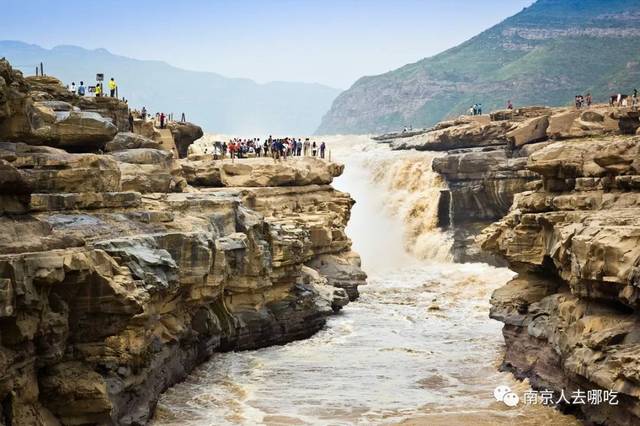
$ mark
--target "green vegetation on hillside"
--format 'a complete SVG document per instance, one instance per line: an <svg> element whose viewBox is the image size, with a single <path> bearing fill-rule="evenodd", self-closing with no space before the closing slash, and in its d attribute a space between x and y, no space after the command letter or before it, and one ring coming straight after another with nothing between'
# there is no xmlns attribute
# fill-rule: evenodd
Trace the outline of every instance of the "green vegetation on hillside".
<svg viewBox="0 0 640 426"><path fill-rule="evenodd" d="M540 0L529 8L454 48L382 75L362 78L335 100L331 109L324 117L318 133L379 133L396 130L406 125L425 128L443 119L465 113L473 103L482 103L485 111L504 107L510 98L517 105L542 104L555 106L571 104L576 94L592 92L596 101L605 101L610 94L619 92L628 93L640 85L640 0Z"/></svg>

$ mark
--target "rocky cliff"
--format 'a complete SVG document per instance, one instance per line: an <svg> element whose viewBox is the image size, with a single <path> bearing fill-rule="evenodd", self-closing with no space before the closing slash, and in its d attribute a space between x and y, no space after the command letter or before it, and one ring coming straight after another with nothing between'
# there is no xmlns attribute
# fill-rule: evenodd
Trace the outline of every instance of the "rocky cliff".
<svg viewBox="0 0 640 426"><path fill-rule="evenodd" d="M477 259L477 245L472 244L476 233L489 221L497 221L486 228L477 239L484 251L505 261L518 275L491 296L491 317L503 322L506 351L502 367L529 381L535 389L554 391L554 403L564 394L567 400L558 404L596 424L619 425L639 424L640 420L637 353L640 349L638 322L638 266L640 262L639 226L640 178L640 123L638 110L598 105L586 110L542 108L526 108L514 111L500 111L484 117L466 117L442 123L418 135L394 135L389 143L397 149L441 150L445 155L434 158L433 168L445 178L449 188L441 199L442 222L461 235L456 248ZM574 392L618 392L617 406L605 400L571 404Z"/></svg>
<svg viewBox="0 0 640 426"><path fill-rule="evenodd" d="M314 159L277 163L267 160L250 160L230 164L205 158L178 160L165 150L137 146L132 135L123 135L106 155L93 152L116 135L118 126L110 115L119 112L85 112L80 105L69 110L83 118L70 123L52 116L42 137L30 114L40 117L53 106L36 102L73 103L72 98L37 100L34 85L5 64L0 84L0 141L0 180L0 425L109 424L146 424L159 394L216 351L254 348L308 337L323 326L327 317L355 298L366 277L344 231L354 200L329 186L333 178L342 172L342 166ZM97 136L93 129L99 122L105 132Z"/></svg>
<svg viewBox="0 0 640 426"><path fill-rule="evenodd" d="M317 131L318 134L381 133L400 129L404 126L428 127L439 121L464 113L473 104L482 103L486 110L504 107L510 98L517 105L545 104L554 106L567 105L576 94L591 91L595 99L604 100L613 93L631 93L640 75L640 43L640 0L538 0L531 6L460 45L434 56L380 75L363 77L336 98Z"/></svg>
<svg viewBox="0 0 640 426"><path fill-rule="evenodd" d="M528 107L514 110L499 110L489 115L477 116L462 116L456 119L439 123L429 129L411 134L391 134L377 138L382 143L387 143L397 150L441 151L445 153L433 159L432 168L446 179L447 189L442 189L439 201L438 223L441 227L452 230L455 234L454 253L457 260L488 260L485 254L480 253L473 241L478 232L488 224L503 217L509 210L516 194L534 188L540 176L526 167L528 158L554 141L581 138L602 137L608 135L634 134L640 126L639 113L628 108L613 108L603 105L597 105L587 110L577 110L569 108Z"/></svg>
<svg viewBox="0 0 640 426"><path fill-rule="evenodd" d="M620 392L619 404L614 406L607 403L573 406L589 419L599 424L626 425L640 423L637 352L640 348L638 322L638 265L640 261L638 211L638 165L640 138L615 136L590 140L574 140L554 143L529 156L526 167L542 177L539 189L518 194L510 214L484 232L484 248L503 256L520 275L493 294L491 316L505 323L504 332L507 349L503 365L518 376L530 378L532 385L570 394L577 390L601 389Z"/></svg>

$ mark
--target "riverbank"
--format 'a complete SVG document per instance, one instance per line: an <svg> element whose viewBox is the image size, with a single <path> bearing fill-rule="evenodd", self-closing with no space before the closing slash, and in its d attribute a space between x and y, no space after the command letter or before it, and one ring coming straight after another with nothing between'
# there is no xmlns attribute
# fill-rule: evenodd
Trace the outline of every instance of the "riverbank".
<svg viewBox="0 0 640 426"><path fill-rule="evenodd" d="M154 421L155 426L183 425L290 424L397 424L405 421L414 424L436 424L437 419L447 419L448 424L459 424L473 417L478 424L498 425L551 423L555 425L574 426L578 424L573 418L546 407L521 407L513 409L495 401L492 390L498 385L508 385L519 390L528 389L528 385L518 382L507 373L498 371L503 349L499 323L488 318L490 292L514 276L506 269L480 264L455 264L448 261L447 236L431 221L410 217L411 204L429 205L439 190L412 193L438 179L430 168L430 155L387 151L387 146L378 146L365 136L326 138L336 156L345 162L345 171L331 185L356 199L346 231L362 259L362 267L370 275L359 299L328 319L327 327L308 339L285 345L238 353L216 354L183 382L167 391L160 400ZM431 251L423 251L431 260L423 260L405 251L405 229L430 231L428 238L422 237L420 242L430 241Z"/></svg>
<svg viewBox="0 0 640 426"><path fill-rule="evenodd" d="M74 98L56 79L30 81L11 69L5 60L0 62L0 73L6 85L0 86L0 139L8 141L0 143L0 326L0 418L4 424L146 424L160 394L217 351L255 348L307 338L322 328L329 316L357 297L359 287L367 279L344 231L354 200L329 185L343 167L313 158L281 164L237 161L230 168L211 159L181 160L160 140L139 130L130 134L127 121L113 119L128 108L122 102L105 97L90 101ZM178 149L193 142L193 133L185 131L180 141L171 134ZM83 111L82 102L97 102L107 112Z"/></svg>
<svg viewBox="0 0 640 426"><path fill-rule="evenodd" d="M441 220L454 235L457 258L475 259L487 252L506 262L519 275L493 293L491 317L502 322L506 351L501 368L513 372L516 377L529 380L534 389L553 392L553 404L598 424L624 425L640 423L637 377L639 370L634 354L639 350L636 277L640 254L637 241L639 204L637 159L640 146L640 113L634 109L597 105L587 109L530 107L512 111L500 111L487 116L461 118L441 123L424 134L385 142L395 149L435 150L445 153L434 160L433 167L447 182L448 190L443 192L446 207L441 210L448 220ZM615 402L608 397L586 399L588 395L607 395L614 394ZM573 400L576 393L585 395L585 400Z"/></svg>

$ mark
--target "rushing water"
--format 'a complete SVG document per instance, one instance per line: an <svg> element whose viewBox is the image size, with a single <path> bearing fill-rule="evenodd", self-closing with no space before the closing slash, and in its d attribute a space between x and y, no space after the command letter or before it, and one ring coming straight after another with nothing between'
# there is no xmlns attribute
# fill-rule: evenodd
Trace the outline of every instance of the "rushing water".
<svg viewBox="0 0 640 426"><path fill-rule="evenodd" d="M348 230L370 276L368 285L361 288L361 298L330 319L326 328L309 339L254 351L219 354L200 367L186 380L166 392L159 402L154 425L233 425L237 424L296 425L308 424L317 425L383 424L456 425L472 422L477 425L545 424L568 425L577 424L575 420L546 407L520 405L512 409L494 399L492 390L499 385L507 385L520 394L529 387L524 383L518 383L508 374L497 371L503 349L500 323L488 319L490 293L513 276L510 271L481 264L453 264L448 261L449 236L434 228L433 206L442 183L423 165L431 163L428 154L396 154L361 140L350 140L332 154L348 164L345 175L335 182L335 187L350 192L357 201Z"/></svg>

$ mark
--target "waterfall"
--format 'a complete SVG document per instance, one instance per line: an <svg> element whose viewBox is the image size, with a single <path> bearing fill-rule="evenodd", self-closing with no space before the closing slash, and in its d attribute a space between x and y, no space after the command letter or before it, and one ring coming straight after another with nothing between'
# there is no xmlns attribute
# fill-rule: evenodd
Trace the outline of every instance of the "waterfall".
<svg viewBox="0 0 640 426"><path fill-rule="evenodd" d="M431 168L433 158L442 154L430 152L406 151L391 151L387 145L374 142L370 138L361 136L330 137L330 145L335 151L336 160L346 163L345 174L336 181L336 187L351 193L358 203L354 208L354 217L351 223L363 221L376 222L376 228L354 225L352 231L360 230L364 235L350 235L354 241L365 241L382 246L389 256L399 250L408 253L413 257L421 260L450 261L453 242L450 232L444 232L439 226L438 216L441 192L447 190L446 182ZM367 247L358 247L366 266L366 255ZM367 212L360 217L358 204L365 206ZM386 218L386 223L374 217L383 214Z"/></svg>

